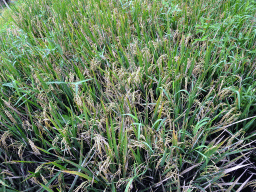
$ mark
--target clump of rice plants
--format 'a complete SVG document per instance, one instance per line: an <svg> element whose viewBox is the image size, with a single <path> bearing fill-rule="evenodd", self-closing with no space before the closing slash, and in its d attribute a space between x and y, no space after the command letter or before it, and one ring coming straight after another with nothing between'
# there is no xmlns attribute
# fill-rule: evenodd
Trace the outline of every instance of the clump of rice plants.
<svg viewBox="0 0 256 192"><path fill-rule="evenodd" d="M190 0L63 0L25 0L10 9L11 18L0 31L0 177L0 191L114 191L119 192L184 191L253 191L256 184L256 155L255 151L256 123L256 4L254 0L205 1ZM0 22L5 21L2 17Z"/></svg>

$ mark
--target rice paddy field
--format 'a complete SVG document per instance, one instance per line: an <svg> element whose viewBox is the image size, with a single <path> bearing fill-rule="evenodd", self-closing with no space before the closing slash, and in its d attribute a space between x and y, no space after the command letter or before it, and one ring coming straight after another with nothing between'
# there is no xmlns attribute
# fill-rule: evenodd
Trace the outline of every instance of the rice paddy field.
<svg viewBox="0 0 256 192"><path fill-rule="evenodd" d="M256 191L256 185L256 0L50 0L20 0L0 9L0 191L7 192L21 191L26 192L78 192L82 191L97 192L225 192Z"/></svg>

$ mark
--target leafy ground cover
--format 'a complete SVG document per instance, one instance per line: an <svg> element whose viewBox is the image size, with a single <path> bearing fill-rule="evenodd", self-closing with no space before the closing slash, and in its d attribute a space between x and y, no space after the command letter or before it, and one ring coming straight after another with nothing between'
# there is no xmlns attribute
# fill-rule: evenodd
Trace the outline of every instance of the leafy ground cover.
<svg viewBox="0 0 256 192"><path fill-rule="evenodd" d="M13 5L10 10L6 9L1 19L0 46L0 173L1 191L135 191L191 191L253 191L256 184L256 156L255 152L256 124L256 2L252 0L188 0L24 0L16 9Z"/></svg>

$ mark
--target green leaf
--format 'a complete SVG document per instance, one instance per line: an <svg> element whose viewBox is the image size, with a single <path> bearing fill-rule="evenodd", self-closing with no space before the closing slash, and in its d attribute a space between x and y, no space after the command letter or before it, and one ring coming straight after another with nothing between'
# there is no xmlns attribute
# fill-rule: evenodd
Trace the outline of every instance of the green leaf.
<svg viewBox="0 0 256 192"><path fill-rule="evenodd" d="M129 192L130 190L129 189L134 179L135 178L131 178L127 184L125 190L125 192Z"/></svg>

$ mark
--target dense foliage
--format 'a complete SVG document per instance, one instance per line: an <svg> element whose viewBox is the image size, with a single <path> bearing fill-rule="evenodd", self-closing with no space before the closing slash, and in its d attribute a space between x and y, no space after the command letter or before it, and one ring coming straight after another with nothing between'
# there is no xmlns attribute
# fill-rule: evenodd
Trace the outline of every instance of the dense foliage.
<svg viewBox="0 0 256 192"><path fill-rule="evenodd" d="M250 191L255 187L256 156L255 152L256 122L256 1L251 0L83 0L26 0L5 10L0 21L0 184L0 191L159 191Z"/></svg>

